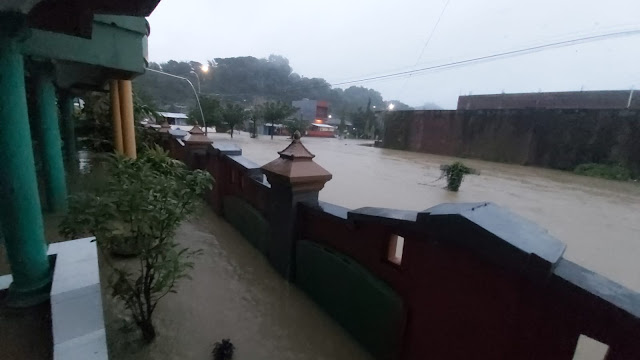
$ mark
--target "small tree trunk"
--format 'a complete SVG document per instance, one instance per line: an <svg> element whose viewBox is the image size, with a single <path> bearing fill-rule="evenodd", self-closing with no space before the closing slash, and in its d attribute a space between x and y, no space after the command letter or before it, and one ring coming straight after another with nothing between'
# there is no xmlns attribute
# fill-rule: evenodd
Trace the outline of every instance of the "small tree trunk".
<svg viewBox="0 0 640 360"><path fill-rule="evenodd" d="M149 318L149 320L146 320L138 322L137 324L142 333L144 341L148 343L152 343L156 336L156 332L152 322Z"/></svg>
<svg viewBox="0 0 640 360"><path fill-rule="evenodd" d="M231 134L230 132L231 138L233 138L234 126L231 126Z"/></svg>
<svg viewBox="0 0 640 360"><path fill-rule="evenodd" d="M272 125L270 127L271 138L273 141L274 133L274 126L272 122Z"/></svg>

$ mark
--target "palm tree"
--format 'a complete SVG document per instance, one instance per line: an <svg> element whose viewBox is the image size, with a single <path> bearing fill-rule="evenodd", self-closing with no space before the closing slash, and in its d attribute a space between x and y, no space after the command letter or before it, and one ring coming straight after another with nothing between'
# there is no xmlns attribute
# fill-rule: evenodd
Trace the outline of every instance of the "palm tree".
<svg viewBox="0 0 640 360"><path fill-rule="evenodd" d="M268 102L258 106L258 110L261 116L266 123L270 123L270 127L271 139L273 139L274 129L274 125L278 124L283 122L283 120L294 114L297 110L297 109L287 104L280 101L275 102Z"/></svg>

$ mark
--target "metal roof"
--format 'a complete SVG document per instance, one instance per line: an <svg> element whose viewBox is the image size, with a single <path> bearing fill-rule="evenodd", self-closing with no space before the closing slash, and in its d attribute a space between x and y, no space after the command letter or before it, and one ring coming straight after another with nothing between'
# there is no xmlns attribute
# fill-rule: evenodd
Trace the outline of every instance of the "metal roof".
<svg viewBox="0 0 640 360"><path fill-rule="evenodd" d="M312 124L312 126L314 126L322 128L334 128L333 126L325 124Z"/></svg>
<svg viewBox="0 0 640 360"><path fill-rule="evenodd" d="M161 112L158 112L158 114L166 118L188 118L187 114L181 113Z"/></svg>

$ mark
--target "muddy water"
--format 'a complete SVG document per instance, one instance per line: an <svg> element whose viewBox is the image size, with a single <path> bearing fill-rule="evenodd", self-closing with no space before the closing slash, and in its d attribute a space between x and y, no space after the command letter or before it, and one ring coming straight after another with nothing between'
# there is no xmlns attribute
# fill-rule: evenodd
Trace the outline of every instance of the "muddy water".
<svg viewBox="0 0 640 360"><path fill-rule="evenodd" d="M280 277L261 254L234 229L206 207L201 210L201 216L183 224L177 232L176 238L182 246L203 250L203 255L196 258L194 269L191 273L193 280L182 280L178 286L178 293L169 295L160 302L154 320L158 336L154 343L148 346L142 346L137 338L137 332L127 334L121 330L126 312L108 295L108 288L103 289L110 358L121 360L148 360L211 359L210 353L214 343L224 338L230 338L236 348L234 359L260 360L265 359L292 360L370 360L370 356L353 338L297 288ZM111 273L103 260L101 268L101 279L104 286ZM138 266L135 260L116 260L134 269Z"/></svg>
<svg viewBox="0 0 640 360"><path fill-rule="evenodd" d="M465 159L464 163L482 172L477 176L466 176L458 194L443 190L444 180L436 181L440 175L439 165L457 160L449 157L360 146L359 141L331 139L303 138L303 143L316 156L315 161L331 172L334 177L320 193L320 199L350 208L370 206L417 210L423 210L442 202L467 202L490 201L506 207L546 228L550 233L568 245L565 257L640 292L640 211L640 184L605 180L580 176L561 171ZM278 153L290 142L283 137L250 139L245 132L235 137L233 141L242 147L246 157L261 165L276 158ZM227 134L213 134L215 141L231 141Z"/></svg>

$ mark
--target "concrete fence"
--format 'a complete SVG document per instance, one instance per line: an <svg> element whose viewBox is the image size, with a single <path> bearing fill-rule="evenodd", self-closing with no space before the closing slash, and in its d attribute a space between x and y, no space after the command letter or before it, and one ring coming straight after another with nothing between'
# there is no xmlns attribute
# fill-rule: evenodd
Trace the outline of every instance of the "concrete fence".
<svg viewBox="0 0 640 360"><path fill-rule="evenodd" d="M640 120L640 110L584 109L494 109L490 110L459 110L395 111L385 113L384 147L388 148L462 157L476 158L485 160L539 166L572 171L578 165L588 163L619 163L640 174Z"/></svg>
<svg viewBox="0 0 640 360"><path fill-rule="evenodd" d="M266 256L275 269L303 290L378 359L572 359L580 341L595 342L606 354L604 358L611 360L640 358L640 295L563 258L565 245L535 224L491 203L459 204L440 204L421 212L375 208L349 209L318 201L318 192L332 176L314 162L300 141L296 140L271 163L261 167L241 156L241 149L233 145L208 144L204 150L190 146L188 141L169 139L165 144L172 156L209 172L215 177L216 185L206 196L207 202Z"/></svg>

